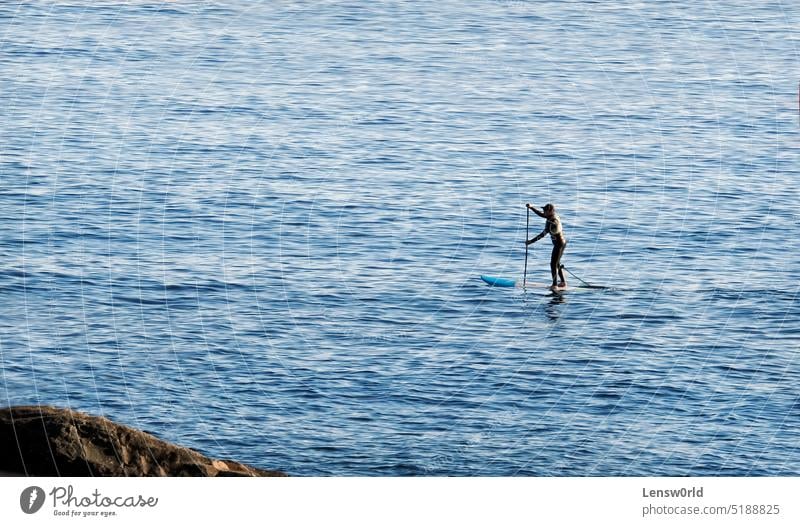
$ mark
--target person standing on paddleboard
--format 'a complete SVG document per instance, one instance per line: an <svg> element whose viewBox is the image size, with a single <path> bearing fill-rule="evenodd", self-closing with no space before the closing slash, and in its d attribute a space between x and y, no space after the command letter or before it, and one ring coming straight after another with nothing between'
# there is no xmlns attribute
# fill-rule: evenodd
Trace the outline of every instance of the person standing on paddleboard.
<svg viewBox="0 0 800 526"><path fill-rule="evenodd" d="M554 205L550 204L545 205L541 211L529 203L525 206L539 216L546 219L546 224L544 230L538 235L530 240L526 240L526 246L536 242L548 234L550 234L553 245L551 256L550 266L552 278L552 288L566 288L567 284L560 262L567 244L567 241L564 235L560 218L556 213ZM557 283L557 277L560 278L560 283Z"/></svg>

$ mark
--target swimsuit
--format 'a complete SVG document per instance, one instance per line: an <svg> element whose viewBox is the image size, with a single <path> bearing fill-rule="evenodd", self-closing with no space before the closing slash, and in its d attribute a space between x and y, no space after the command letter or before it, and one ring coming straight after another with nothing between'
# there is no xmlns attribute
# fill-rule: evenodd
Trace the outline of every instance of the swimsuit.
<svg viewBox="0 0 800 526"><path fill-rule="evenodd" d="M560 269L560 261L563 255L567 242L567 241L564 235L560 219L557 214L552 219L548 219L546 225L546 231L550 234L553 245L553 249L551 255L551 263L550 261L551 272L555 279L556 274Z"/></svg>
<svg viewBox="0 0 800 526"><path fill-rule="evenodd" d="M549 234L554 245L559 244L566 244L566 240L564 236L560 219L557 214L551 219L547 219L546 225L546 229Z"/></svg>

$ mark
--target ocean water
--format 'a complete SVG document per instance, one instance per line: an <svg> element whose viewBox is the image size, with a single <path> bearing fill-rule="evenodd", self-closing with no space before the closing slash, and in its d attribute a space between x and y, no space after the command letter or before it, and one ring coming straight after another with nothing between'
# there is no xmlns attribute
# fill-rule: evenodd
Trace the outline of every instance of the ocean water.
<svg viewBox="0 0 800 526"><path fill-rule="evenodd" d="M100 414L212 455L303 475L800 475L800 158L798 98L800 8L796 2L581 2L463 1L417 2L104 1L87 3L43 1L0 3L0 405L49 404ZM481 273L521 279L525 260L526 202L557 205L569 242L563 263L582 280L612 288L551 295L549 291L490 288L477 279ZM528 278L548 281L549 241L543 240L528 253ZM530 236L542 229L542 219L531 217Z"/></svg>

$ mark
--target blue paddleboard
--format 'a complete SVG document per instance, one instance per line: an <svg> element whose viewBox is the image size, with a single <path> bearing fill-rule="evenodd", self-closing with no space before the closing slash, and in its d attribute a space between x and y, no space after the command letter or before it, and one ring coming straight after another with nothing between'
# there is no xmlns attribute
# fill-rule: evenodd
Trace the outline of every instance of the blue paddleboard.
<svg viewBox="0 0 800 526"><path fill-rule="evenodd" d="M479 276L483 281L492 286L507 287L516 287L516 280L509 279L490 276L484 275Z"/></svg>
<svg viewBox="0 0 800 526"><path fill-rule="evenodd" d="M545 283L530 282L526 282L524 286L520 280L516 280L491 276L485 275L481 275L480 278L486 283L491 286L502 287L513 287L530 289L533 290L538 289L557 292L561 292L579 290L588 290L592 288L605 288L603 287L576 287L552 289L550 285Z"/></svg>

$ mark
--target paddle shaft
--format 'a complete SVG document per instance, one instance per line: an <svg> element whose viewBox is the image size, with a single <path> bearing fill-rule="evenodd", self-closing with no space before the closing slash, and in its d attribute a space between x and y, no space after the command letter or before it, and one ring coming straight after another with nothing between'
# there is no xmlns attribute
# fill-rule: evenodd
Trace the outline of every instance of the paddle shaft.
<svg viewBox="0 0 800 526"><path fill-rule="evenodd" d="M528 243L527 243L529 236L529 219L530 209L526 206L526 225L525 248L525 260L524 267L523 284L523 288L527 280L527 273L528 251Z"/></svg>

